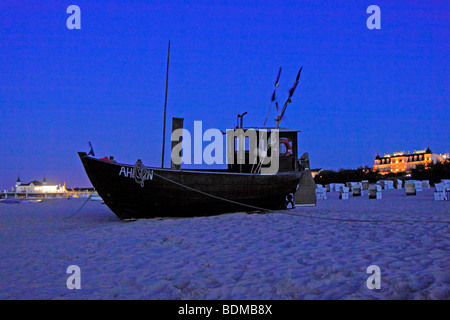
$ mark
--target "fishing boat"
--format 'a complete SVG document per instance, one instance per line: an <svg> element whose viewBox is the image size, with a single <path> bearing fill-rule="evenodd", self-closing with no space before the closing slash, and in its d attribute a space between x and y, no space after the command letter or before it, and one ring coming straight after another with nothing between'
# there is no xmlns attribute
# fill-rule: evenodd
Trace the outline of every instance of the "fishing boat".
<svg viewBox="0 0 450 320"><path fill-rule="evenodd" d="M233 161L224 169L184 169L177 165L173 165L169 168L164 168L164 152L165 118L167 102L167 76L166 79L166 101L164 111L164 124L162 158L161 167L145 166L139 158L135 164L120 163L108 158L96 158L91 145L91 152L77 152L92 184L105 204L122 220L163 217L188 217L245 211L258 211L284 209L290 204L294 207L293 198L301 178L305 171L298 159L298 131L279 127L280 121L296 87L300 76L299 72L293 88L289 92L289 97L276 121L276 127L243 127L243 117L246 113L237 116L240 123L234 129L240 130L244 135L252 130L259 137L261 132L265 132L267 139L263 145L267 146L264 154L251 161L251 150L234 150ZM269 165L262 160L273 152L277 154L278 166L276 173L264 174L263 169ZM242 156L246 161L237 161ZM275 87L276 88L280 74L280 69ZM257 146L261 145L258 137ZM169 56L166 64L168 70Z"/></svg>
<svg viewBox="0 0 450 320"><path fill-rule="evenodd" d="M92 184L106 205L121 219L133 219L163 217L189 217L241 211L256 211L285 209L290 203L304 171L297 159L297 131L280 129L280 141L290 141L292 148L281 148L287 151L280 155L278 173L266 175L251 169L256 167L250 163L228 165L228 169L182 169L162 168L146 166L139 160L134 164L127 164L96 158L83 151L78 153L87 174ZM249 151L245 151L248 160Z"/></svg>

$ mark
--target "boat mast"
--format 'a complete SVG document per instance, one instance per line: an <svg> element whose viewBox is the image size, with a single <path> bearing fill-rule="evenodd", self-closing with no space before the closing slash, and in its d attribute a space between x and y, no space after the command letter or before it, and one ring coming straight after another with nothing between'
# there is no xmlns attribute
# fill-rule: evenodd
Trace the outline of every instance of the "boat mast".
<svg viewBox="0 0 450 320"><path fill-rule="evenodd" d="M166 75L166 81L165 96L164 115L163 132L163 136L162 153L161 168L165 167L164 166L164 160L165 142L165 138L166 118L167 101L168 83L169 68L170 48L170 41L169 39L168 48L167 66Z"/></svg>

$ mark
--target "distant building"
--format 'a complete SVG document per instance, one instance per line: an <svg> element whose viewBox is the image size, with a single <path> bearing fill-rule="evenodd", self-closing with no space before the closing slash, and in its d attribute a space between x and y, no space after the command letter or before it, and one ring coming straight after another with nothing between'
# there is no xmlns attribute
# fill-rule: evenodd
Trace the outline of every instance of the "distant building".
<svg viewBox="0 0 450 320"><path fill-rule="evenodd" d="M414 169L419 165L426 165L432 163L441 162L450 159L449 154L436 154L432 152L428 147L427 149L423 150L414 151L414 153L396 152L392 154L387 154L382 157L377 154L374 162L373 171L377 171L381 174L409 172Z"/></svg>
<svg viewBox="0 0 450 320"><path fill-rule="evenodd" d="M57 185L48 185L45 176L42 182L35 180L31 182L24 184L21 183L20 177L17 178L15 189L16 187L16 193L63 193L66 191L65 186Z"/></svg>

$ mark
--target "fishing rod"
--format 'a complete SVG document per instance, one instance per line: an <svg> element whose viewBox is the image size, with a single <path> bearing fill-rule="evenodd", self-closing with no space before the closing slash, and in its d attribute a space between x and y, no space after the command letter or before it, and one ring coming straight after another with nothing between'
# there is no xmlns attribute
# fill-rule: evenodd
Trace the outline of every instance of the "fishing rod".
<svg viewBox="0 0 450 320"><path fill-rule="evenodd" d="M271 101L267 115L265 119L264 126L265 127L269 116L272 104L276 99L275 92L276 94L276 90L279 85L279 80L282 69L281 67L280 67L277 78L275 84L275 88L273 92ZM278 105L276 101L277 111L278 113Z"/></svg>
<svg viewBox="0 0 450 320"><path fill-rule="evenodd" d="M279 128L279 125L281 121L282 120L286 109L289 103L291 103L291 97L292 97L299 82L300 77L301 73L303 67L301 67L298 73L295 81L293 86L289 91L289 96L284 105L279 116L277 116L275 120L277 123L276 129L277 128Z"/></svg>

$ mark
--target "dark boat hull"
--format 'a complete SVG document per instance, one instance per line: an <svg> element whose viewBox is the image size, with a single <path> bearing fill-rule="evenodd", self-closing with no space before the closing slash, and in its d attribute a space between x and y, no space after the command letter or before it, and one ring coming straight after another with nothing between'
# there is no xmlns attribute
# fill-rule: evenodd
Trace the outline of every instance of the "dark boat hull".
<svg viewBox="0 0 450 320"><path fill-rule="evenodd" d="M175 170L146 167L149 174L143 184L138 183L134 177L133 165L120 164L93 158L83 152L79 152L80 159L92 184L107 206L121 219L134 219L164 217L190 217L242 211L255 211L259 208L273 210L285 208L287 195L295 193L302 173L298 171L284 172L273 175L265 175L194 170Z"/></svg>

